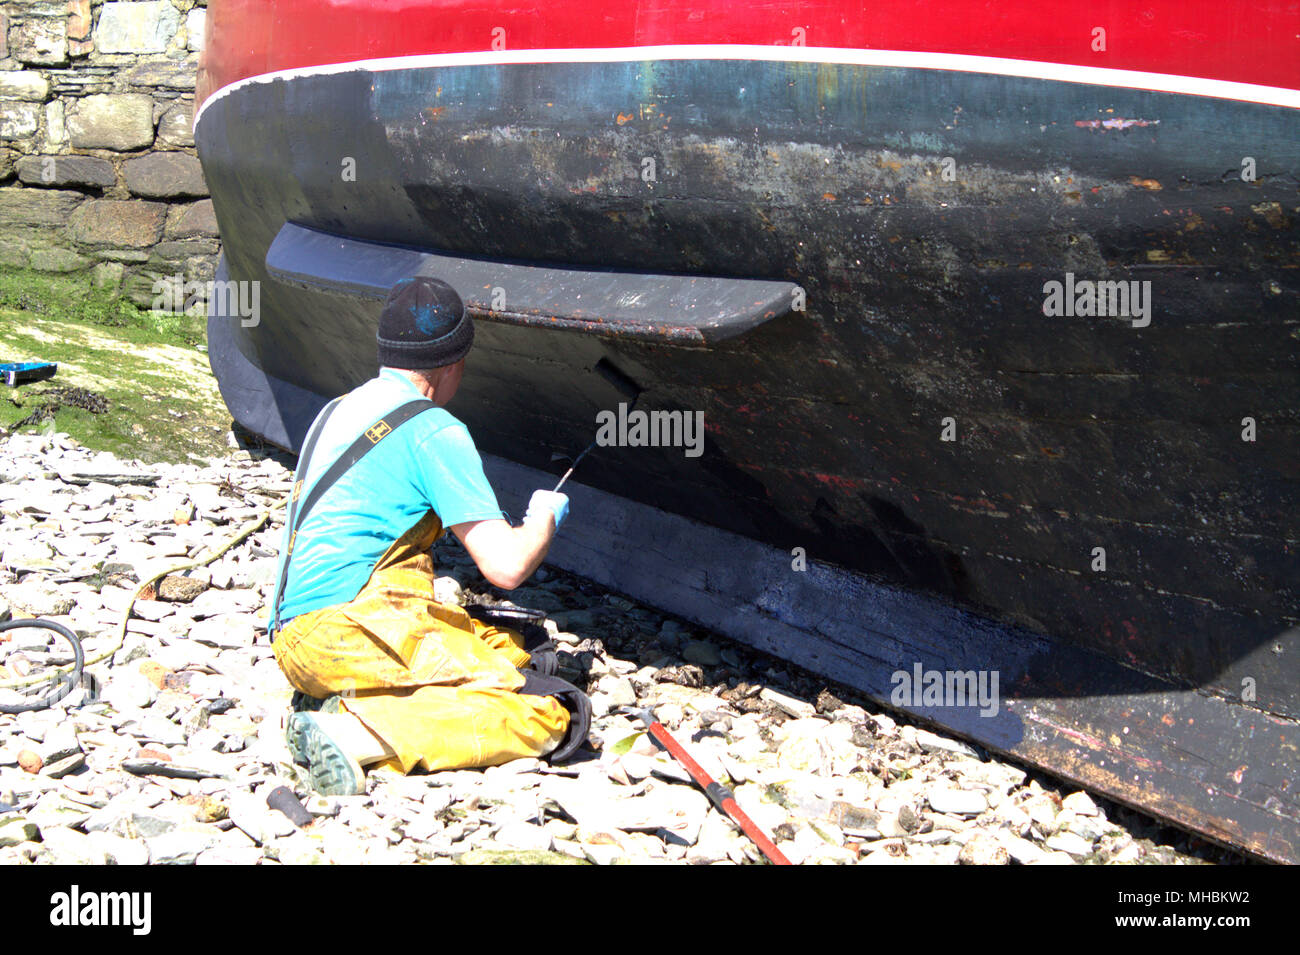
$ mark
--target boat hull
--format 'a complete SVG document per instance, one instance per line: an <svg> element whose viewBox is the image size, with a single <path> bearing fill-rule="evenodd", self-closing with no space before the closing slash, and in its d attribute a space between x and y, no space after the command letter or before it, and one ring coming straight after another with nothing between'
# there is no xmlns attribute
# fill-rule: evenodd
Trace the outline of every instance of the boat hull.
<svg viewBox="0 0 1300 955"><path fill-rule="evenodd" d="M1299 244L1295 181L1300 168L1300 112L1271 104L971 72L769 60L628 60L334 68L240 85L206 102L195 134L224 240L226 276L262 282L260 321L212 314L213 366L237 421L292 449L321 403L372 376L377 301L278 282L267 269L268 250L287 223L354 240L502 263L790 281L806 292L806 306L721 343L685 345L604 329L552 329L493 320L492 287L460 290L480 319L469 371L453 407L484 451L534 469L590 443L599 415L620 401L589 369L605 357L642 386L640 409L703 413L704 447L697 458L681 447L601 447L581 465L586 485L764 544L775 551L821 563L937 600L1107 661L1164 687L1213 695L1272 727L1300 718L1300 611L1295 572L1300 526ZM1123 282L1150 307L1123 315L1051 314L1051 282L1074 291L1094 281ZM1055 674L1062 697L1087 681Z"/></svg>

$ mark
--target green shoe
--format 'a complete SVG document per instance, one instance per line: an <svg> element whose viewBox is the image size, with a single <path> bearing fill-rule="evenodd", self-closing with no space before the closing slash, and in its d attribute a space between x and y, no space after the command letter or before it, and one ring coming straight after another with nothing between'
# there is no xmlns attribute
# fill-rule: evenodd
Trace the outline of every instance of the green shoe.
<svg viewBox="0 0 1300 955"><path fill-rule="evenodd" d="M286 738L295 762L307 766L313 788L322 795L359 795L365 792L365 777L359 763L345 752L322 730L313 713L300 712L291 714L287 724Z"/></svg>
<svg viewBox="0 0 1300 955"><path fill-rule="evenodd" d="M334 713L341 712L341 697L337 694L324 699L309 696L302 692L295 690L291 698L290 707L293 712L319 712Z"/></svg>

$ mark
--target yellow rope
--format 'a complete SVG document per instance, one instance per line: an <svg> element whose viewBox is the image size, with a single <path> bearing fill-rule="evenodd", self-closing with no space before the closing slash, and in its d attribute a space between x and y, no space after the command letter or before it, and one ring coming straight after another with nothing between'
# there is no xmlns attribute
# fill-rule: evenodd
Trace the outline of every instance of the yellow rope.
<svg viewBox="0 0 1300 955"><path fill-rule="evenodd" d="M123 644L134 604L147 587L163 577L204 566L216 560L265 524L275 510L285 506L284 500L268 508L214 552L201 560L192 561L162 570L140 583L124 609L113 644L85 660L83 670L112 656ZM44 672L38 676L0 681L0 689L13 689L44 682L73 670L72 665Z"/></svg>

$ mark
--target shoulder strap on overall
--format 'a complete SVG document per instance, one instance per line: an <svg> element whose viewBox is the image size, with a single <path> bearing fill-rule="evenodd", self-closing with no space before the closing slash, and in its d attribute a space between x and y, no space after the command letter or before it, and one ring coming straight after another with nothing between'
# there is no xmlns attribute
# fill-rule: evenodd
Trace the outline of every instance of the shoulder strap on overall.
<svg viewBox="0 0 1300 955"><path fill-rule="evenodd" d="M299 506L299 499L316 440L339 399L335 399L321 414L306 441L298 465L299 478L294 484L289 512L285 520L289 535L271 620L272 640L280 625L280 607L283 602L289 575L289 567L296 540L297 530L312 508L329 489L367 453L392 432L420 413L436 405L428 399L419 399L403 404L364 431L314 484L311 491Z"/></svg>

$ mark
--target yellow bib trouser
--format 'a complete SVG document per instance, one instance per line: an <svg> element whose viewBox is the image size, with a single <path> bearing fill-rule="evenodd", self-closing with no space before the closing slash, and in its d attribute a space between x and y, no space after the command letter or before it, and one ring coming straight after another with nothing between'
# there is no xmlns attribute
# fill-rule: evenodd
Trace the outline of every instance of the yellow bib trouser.
<svg viewBox="0 0 1300 955"><path fill-rule="evenodd" d="M555 697L518 694L525 678L517 668L529 661L518 633L476 622L462 607L438 603L433 592L434 568L428 551L443 529L433 511L393 544L378 562L365 586L353 601L297 616L278 633L273 646L277 662L293 688L318 699L342 694L343 710L356 716L398 755L387 763L407 774L417 766L429 771L495 765L520 757L547 755L565 738L570 712Z"/></svg>

